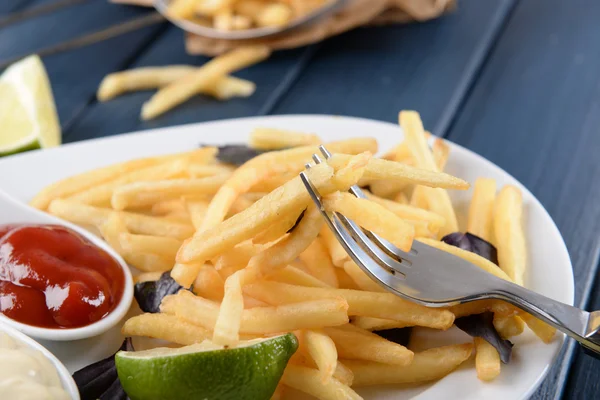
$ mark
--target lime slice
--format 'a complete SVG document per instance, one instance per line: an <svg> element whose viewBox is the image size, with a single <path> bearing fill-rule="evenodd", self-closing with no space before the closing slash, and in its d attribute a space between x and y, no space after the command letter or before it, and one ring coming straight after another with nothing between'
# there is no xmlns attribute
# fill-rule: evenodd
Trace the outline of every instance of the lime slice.
<svg viewBox="0 0 600 400"><path fill-rule="evenodd" d="M253 340L235 348L218 349L213 345L203 343L175 349L169 348L162 348L136 352L118 352L115 357L119 379L125 391L132 400L157 400L161 399L180 400L269 400L275 390L289 359L299 346L294 334L289 333L275 338Z"/></svg>
<svg viewBox="0 0 600 400"><path fill-rule="evenodd" d="M37 55L33 55L10 66L0 77L0 122L2 129L0 136L0 156L32 149L58 146L61 141L60 127L49 81L43 64Z"/></svg>

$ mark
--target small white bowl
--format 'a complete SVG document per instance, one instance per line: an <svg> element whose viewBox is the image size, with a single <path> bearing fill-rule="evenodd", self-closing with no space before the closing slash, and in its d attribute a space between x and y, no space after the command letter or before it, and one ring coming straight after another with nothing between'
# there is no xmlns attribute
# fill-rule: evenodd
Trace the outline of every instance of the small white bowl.
<svg viewBox="0 0 600 400"><path fill-rule="evenodd" d="M0 332L4 332L13 338L29 347L42 353L53 365L56 369L63 387L73 400L80 400L79 392L75 382L68 370L66 368L56 357L40 344L23 333L12 327L0 322Z"/></svg>
<svg viewBox="0 0 600 400"><path fill-rule="evenodd" d="M119 304L105 317L87 326L76 328L55 329L38 327L22 323L12 319L0 313L0 321L34 338L52 341L73 341L97 336L107 331L121 321L128 311L133 300L133 280L130 269L124 260L108 244L98 237L78 226L45 213L19 202L0 190L0 224L20 223L29 224L48 224L61 225L74 231L87 239L93 244L106 252L118 262L124 274L124 290Z"/></svg>

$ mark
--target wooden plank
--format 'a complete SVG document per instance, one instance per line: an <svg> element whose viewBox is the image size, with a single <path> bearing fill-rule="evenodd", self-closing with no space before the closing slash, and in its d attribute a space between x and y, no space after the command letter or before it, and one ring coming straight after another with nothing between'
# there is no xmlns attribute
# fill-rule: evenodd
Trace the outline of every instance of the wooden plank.
<svg viewBox="0 0 600 400"><path fill-rule="evenodd" d="M2 0L0 3L0 21L6 14L11 13L21 9L25 7L31 0Z"/></svg>
<svg viewBox="0 0 600 400"><path fill-rule="evenodd" d="M426 124L432 129L443 129L448 119L455 111L481 64L513 5L514 1L501 1L489 2L474 0L459 1L457 11L440 19L420 24L398 25L384 28L376 27L362 28L329 40L321 48L314 59L290 92L270 111L275 114L298 113L319 113L356 116L396 122L398 110L407 108L419 110Z"/></svg>
<svg viewBox="0 0 600 400"><path fill-rule="evenodd" d="M598 221L600 217L600 188L598 155L600 151L600 136L597 131L600 120L600 76L596 73L600 67L600 57L596 42L600 29L595 17L600 10L600 3L592 0L574 0L566 8L561 0L530 0L519 3L505 30L472 92L448 133L450 139L473 150L494 162L516 177L536 195L555 220L565 240L573 262L576 290L576 305L582 307L587 303L598 265ZM560 398L573 349L570 345L560 367L556 368L533 398L538 399Z"/></svg>
<svg viewBox="0 0 600 400"><path fill-rule="evenodd" d="M424 110L428 121L442 122L445 112L456 107L466 90L512 5L513 0L505 0L491 3L474 0L465 0L460 3L460 11L441 20L420 25L398 26L361 29L330 40L321 45L276 53L270 60L240 73L258 84L257 94L248 99L239 99L222 103L200 96L154 121L140 123L138 115L142 104L150 97L150 93L130 94L103 104L93 104L81 119L65 131L65 141L72 141L141 129L217 119L274 113L301 113L308 112L356 115L388 120L395 119L399 108L410 106ZM135 66L187 63L202 64L205 58L185 56L179 32L171 30L136 62Z"/></svg>
<svg viewBox="0 0 600 400"><path fill-rule="evenodd" d="M145 122L141 121L139 116L142 105L154 93L149 91L128 94L104 103L94 103L86 111L84 115L71 126L67 127L63 135L66 142L116 134L136 130L181 124L185 123L255 115L259 113L264 104L279 90L284 90L290 79L289 75L297 72L298 65L307 61L305 55L310 53L310 48L277 52L269 60L235 74L237 76L251 80L257 84L256 93L249 98L230 100L224 103L205 96L198 96L181 105L174 110L154 120ZM171 26L149 49L136 60L132 67L180 64L201 65L207 61L207 57L190 56L185 53L182 31Z"/></svg>
<svg viewBox="0 0 600 400"><path fill-rule="evenodd" d="M163 30L165 25L150 27L80 49L43 58L49 75L56 101L60 120L63 126L68 126L69 122L90 102L100 81L105 74L121 68L137 56L139 49L143 48ZM111 4L104 0L90 0L90 1L8 27L0 31L0 60L7 59L95 31L146 14L148 10L135 7ZM35 0L30 6L48 3L48 0Z"/></svg>

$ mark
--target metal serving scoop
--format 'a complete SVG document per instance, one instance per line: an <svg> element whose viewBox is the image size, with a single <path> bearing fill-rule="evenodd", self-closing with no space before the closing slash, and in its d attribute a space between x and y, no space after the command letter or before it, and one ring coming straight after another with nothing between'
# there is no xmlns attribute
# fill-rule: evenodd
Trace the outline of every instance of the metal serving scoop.
<svg viewBox="0 0 600 400"><path fill-rule="evenodd" d="M301 17L295 19L285 26L277 27L266 27L229 31L221 30L199 24L188 20L171 18L167 11L168 7L172 0L154 0L154 6L165 18L185 31L209 38L229 40L243 40L264 38L285 33L301 27L309 25L326 16L329 15L345 5L348 0L330 0L323 6Z"/></svg>

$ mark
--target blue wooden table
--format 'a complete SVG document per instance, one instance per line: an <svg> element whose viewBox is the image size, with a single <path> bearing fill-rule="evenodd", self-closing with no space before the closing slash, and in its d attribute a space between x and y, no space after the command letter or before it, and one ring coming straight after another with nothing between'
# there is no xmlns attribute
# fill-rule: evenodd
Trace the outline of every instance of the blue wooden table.
<svg viewBox="0 0 600 400"><path fill-rule="evenodd" d="M207 58L189 56L184 52L183 33L169 24L160 24L81 49L44 58L57 102L65 143L142 129L243 116L295 113L321 113L356 116L393 121L399 109L419 109L426 125L435 133L479 153L515 176L539 198L556 222L568 246L573 263L576 286L576 306L600 310L600 294L595 289L600 253L600 57L598 42L600 35L600 0L459 0L458 11L441 19L420 24L358 29L316 45L277 53L267 61L237 74L257 83L258 89L252 97L223 103L200 96L156 120L141 123L138 111L152 93L142 92L123 96L107 103L97 103L94 92L105 74L127 68L171 64L203 64ZM0 61L147 13L144 9L110 4L103 0L83 0L77 5L0 29ZM600 361L591 360L570 342L534 398L539 399L600 399ZM0 17L28 9L58 0L0 0Z"/></svg>

